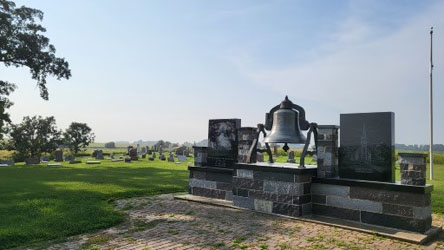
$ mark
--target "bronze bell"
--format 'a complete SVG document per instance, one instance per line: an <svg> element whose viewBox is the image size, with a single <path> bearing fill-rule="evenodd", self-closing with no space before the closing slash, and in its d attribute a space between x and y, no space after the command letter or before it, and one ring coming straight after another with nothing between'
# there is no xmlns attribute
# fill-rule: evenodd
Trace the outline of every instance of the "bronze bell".
<svg viewBox="0 0 444 250"><path fill-rule="evenodd" d="M306 137L302 134L299 122L300 122L299 118L300 114L293 109L294 105L287 97L280 105L279 109L273 112L272 125L271 131L269 135L265 138L264 143L279 143L302 144L306 143ZM288 149L288 146L285 147Z"/></svg>

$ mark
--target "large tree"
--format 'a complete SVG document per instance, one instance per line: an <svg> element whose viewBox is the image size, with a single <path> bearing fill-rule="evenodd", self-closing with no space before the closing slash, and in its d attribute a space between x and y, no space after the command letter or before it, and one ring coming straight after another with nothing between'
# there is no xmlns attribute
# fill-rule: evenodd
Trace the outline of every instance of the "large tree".
<svg viewBox="0 0 444 250"><path fill-rule="evenodd" d="M62 78L68 79L72 76L68 63L64 58L59 58L55 56L56 49L43 34L47 30L39 24L43 17L43 12L39 10L22 6L17 8L14 2L6 0L0 0L0 61L7 67L25 67L29 68L32 79L36 80L41 96L44 100L48 100L47 77L54 76L59 80ZM12 104L7 97L15 88L16 84L6 81L0 80L0 127L5 122L9 122L9 115L5 112Z"/></svg>
<svg viewBox="0 0 444 250"><path fill-rule="evenodd" d="M65 145L69 147L72 153L76 154L81 150L88 146L90 143L94 142L95 136L93 132L92 134L92 129L85 123L72 122L70 126L68 127L64 133L64 137Z"/></svg>
<svg viewBox="0 0 444 250"><path fill-rule="evenodd" d="M42 153L52 153L62 142L61 135L61 131L57 129L55 118L51 116L44 118L40 116L35 116L31 117L27 116L23 118L22 123L11 125L10 134L11 140L9 140L11 148L18 151L22 157L40 157Z"/></svg>

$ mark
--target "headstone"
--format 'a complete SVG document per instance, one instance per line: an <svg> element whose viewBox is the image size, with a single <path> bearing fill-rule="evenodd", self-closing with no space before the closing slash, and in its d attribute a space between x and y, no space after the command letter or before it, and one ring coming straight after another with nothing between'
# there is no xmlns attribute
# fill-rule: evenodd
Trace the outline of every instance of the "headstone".
<svg viewBox="0 0 444 250"><path fill-rule="evenodd" d="M70 162L75 160L75 157L71 156L67 156L66 158L65 156L65 161Z"/></svg>
<svg viewBox="0 0 444 250"><path fill-rule="evenodd" d="M208 147L205 147L193 146L194 156L194 166L199 166L201 167L207 165L207 159Z"/></svg>
<svg viewBox="0 0 444 250"><path fill-rule="evenodd" d="M208 159L207 157L208 166L212 167L233 168L235 163L237 162L238 148L238 130L241 125L241 119L217 119L215 120L209 120L208 150Z"/></svg>
<svg viewBox="0 0 444 250"><path fill-rule="evenodd" d="M114 162L121 162L125 160L123 159L114 159L110 161Z"/></svg>
<svg viewBox="0 0 444 250"><path fill-rule="evenodd" d="M394 141L394 112L379 112L377 113L367 113L345 114L340 114L340 125L341 131L340 136L339 163L339 174L340 178L359 179L386 182L394 182L395 178Z"/></svg>
<svg viewBox="0 0 444 250"><path fill-rule="evenodd" d="M186 148L185 146L180 146L182 147L178 147L176 150L176 155L184 155L184 150L185 152Z"/></svg>
<svg viewBox="0 0 444 250"><path fill-rule="evenodd" d="M256 160L257 158L257 162L264 162L264 154L262 153L257 153Z"/></svg>
<svg viewBox="0 0 444 250"><path fill-rule="evenodd" d="M138 156L137 149L133 148L132 148L129 153L129 156L131 160L138 160Z"/></svg>
<svg viewBox="0 0 444 250"><path fill-rule="evenodd" d="M313 156L313 160L317 160L317 177L324 178L334 178L338 176L338 131L339 127L334 125L318 125L318 133L317 140L318 140L316 152Z"/></svg>
<svg viewBox="0 0 444 250"><path fill-rule="evenodd" d="M159 154L162 155L163 153L163 149L160 145L159 150Z"/></svg>
<svg viewBox="0 0 444 250"><path fill-rule="evenodd" d="M51 163L46 166L50 167L54 167L61 166L63 165L60 163Z"/></svg>
<svg viewBox="0 0 444 250"><path fill-rule="evenodd" d="M131 150L135 147L132 146L128 146L127 149L127 154L129 155Z"/></svg>
<svg viewBox="0 0 444 250"><path fill-rule="evenodd" d="M279 157L278 147L279 149L278 145L274 145L273 148L273 153L275 157Z"/></svg>
<svg viewBox="0 0 444 250"><path fill-rule="evenodd" d="M142 158L145 159L146 158L146 154L142 154Z"/></svg>
<svg viewBox="0 0 444 250"><path fill-rule="evenodd" d="M42 157L41 159L41 163L46 163L50 161L50 158L46 157Z"/></svg>
<svg viewBox="0 0 444 250"><path fill-rule="evenodd" d="M289 154L289 156L287 160L288 163L296 163L295 156L295 155L294 151L290 151Z"/></svg>
<svg viewBox="0 0 444 250"><path fill-rule="evenodd" d="M183 153L184 156L189 157L190 157L190 152L187 150L186 149Z"/></svg>
<svg viewBox="0 0 444 250"><path fill-rule="evenodd" d="M146 147L143 147L142 146L141 151L142 156L143 154L147 154L147 150Z"/></svg>
<svg viewBox="0 0 444 250"><path fill-rule="evenodd" d="M87 161L86 164L101 164L101 162L99 161Z"/></svg>
<svg viewBox="0 0 444 250"><path fill-rule="evenodd" d="M110 154L110 158L111 160L115 159L114 154Z"/></svg>
<svg viewBox="0 0 444 250"><path fill-rule="evenodd" d="M104 159L103 152L102 150L95 150L95 158L98 160L102 160Z"/></svg>
<svg viewBox="0 0 444 250"><path fill-rule="evenodd" d="M179 162L181 162L182 163L187 161L187 157L182 155L178 155L177 157Z"/></svg>
<svg viewBox="0 0 444 250"><path fill-rule="evenodd" d="M161 154L160 153L159 159L163 161L167 160L166 159L165 155Z"/></svg>
<svg viewBox="0 0 444 250"><path fill-rule="evenodd" d="M150 162L151 161L154 161L156 159L153 157L149 157Z"/></svg>
<svg viewBox="0 0 444 250"><path fill-rule="evenodd" d="M156 159L154 158L156 158L156 153L154 152L152 152L152 158Z"/></svg>
<svg viewBox="0 0 444 250"><path fill-rule="evenodd" d="M241 127L238 131L238 162L240 163L254 163L258 160L256 158L257 153L257 149L253 149L252 156L249 162L247 160L251 146L252 146L254 140L257 136L257 128L251 127Z"/></svg>
<svg viewBox="0 0 444 250"><path fill-rule="evenodd" d="M25 160L26 165L31 165L40 164L40 158L38 157L31 157L33 158L29 158Z"/></svg>
<svg viewBox="0 0 444 250"><path fill-rule="evenodd" d="M417 185L422 186L426 184L426 172L427 168L426 161L426 154L418 153L399 153L400 160L401 180L401 184L410 185Z"/></svg>
<svg viewBox="0 0 444 250"><path fill-rule="evenodd" d="M81 161L79 160L72 159L74 160L70 160L69 163L70 164L77 164L81 163Z"/></svg>
<svg viewBox="0 0 444 250"><path fill-rule="evenodd" d="M170 154L168 160L168 162L174 162L175 160L174 159L174 155L172 154Z"/></svg>
<svg viewBox="0 0 444 250"><path fill-rule="evenodd" d="M58 162L63 162L63 151L61 150L56 150L55 152L54 150L55 161Z"/></svg>
<svg viewBox="0 0 444 250"><path fill-rule="evenodd" d="M137 144L136 149L137 149L137 153L140 154L141 154L141 149L140 144Z"/></svg>
<svg viewBox="0 0 444 250"><path fill-rule="evenodd" d="M0 166L14 166L15 163L14 160L4 160L0 161Z"/></svg>

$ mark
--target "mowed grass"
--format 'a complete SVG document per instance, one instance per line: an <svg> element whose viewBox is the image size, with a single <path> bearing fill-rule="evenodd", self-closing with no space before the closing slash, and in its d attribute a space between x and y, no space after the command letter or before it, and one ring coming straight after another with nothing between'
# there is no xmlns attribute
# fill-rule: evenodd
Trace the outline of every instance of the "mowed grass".
<svg viewBox="0 0 444 250"><path fill-rule="evenodd" d="M137 162L128 163L105 160L100 165L74 164L63 163L63 166L49 167L45 165L27 166L19 164L12 167L0 167L0 249L27 245L42 241L56 239L109 227L124 221L124 215L114 209L112 201L123 198L186 191L188 187L188 178L187 163L178 164L165 162L157 160L152 163L145 158Z"/></svg>

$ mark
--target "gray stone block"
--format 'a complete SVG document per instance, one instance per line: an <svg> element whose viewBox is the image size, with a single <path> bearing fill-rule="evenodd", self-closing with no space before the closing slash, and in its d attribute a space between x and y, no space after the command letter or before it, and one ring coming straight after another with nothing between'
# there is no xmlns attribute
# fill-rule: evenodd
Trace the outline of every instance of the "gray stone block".
<svg viewBox="0 0 444 250"><path fill-rule="evenodd" d="M345 208L355 210L359 210L372 212L377 213L382 213L383 209L382 203L365 200L351 199L346 197L334 196L327 196L327 206Z"/></svg>
<svg viewBox="0 0 444 250"><path fill-rule="evenodd" d="M350 187L350 198L354 199L358 199L369 200L386 203L411 206L421 207L425 207L430 206L431 200L430 193L426 194L422 194L402 192L393 191L385 190L380 190L368 188L358 187Z"/></svg>
<svg viewBox="0 0 444 250"><path fill-rule="evenodd" d="M261 212L268 213L272 214L273 203L272 201L268 201L255 199L254 202L254 209Z"/></svg>
<svg viewBox="0 0 444 250"><path fill-rule="evenodd" d="M307 204L303 204L302 207L302 216L309 215L312 213L312 203L305 203Z"/></svg>
<svg viewBox="0 0 444 250"><path fill-rule="evenodd" d="M262 190L263 186L263 182L259 180L254 179L242 178L234 177L232 178L233 188L241 188L258 190Z"/></svg>
<svg viewBox="0 0 444 250"><path fill-rule="evenodd" d="M409 206L405 206L393 204L383 203L383 213L385 214L389 214L402 216L409 217L413 218L413 207Z"/></svg>
<svg viewBox="0 0 444 250"><path fill-rule="evenodd" d="M286 215L289 216L294 217L298 217L302 215L302 206L286 204L284 203L273 203L273 205L272 212L276 214Z"/></svg>
<svg viewBox="0 0 444 250"><path fill-rule="evenodd" d="M225 200L232 201L233 199L233 193L229 191L226 191L225 196Z"/></svg>
<svg viewBox="0 0 444 250"><path fill-rule="evenodd" d="M240 178L244 178L253 179L253 170L239 169L237 169L236 174L236 176Z"/></svg>
<svg viewBox="0 0 444 250"><path fill-rule="evenodd" d="M190 179L189 182L189 186L192 187L196 187L210 189L216 189L216 182L214 181L209 181L197 179Z"/></svg>
<svg viewBox="0 0 444 250"><path fill-rule="evenodd" d="M348 197L350 193L350 187L346 186L344 186L325 184L313 183L311 186L311 191L313 194L328 195L332 195L344 197Z"/></svg>
<svg viewBox="0 0 444 250"><path fill-rule="evenodd" d="M242 197L234 195L233 194L232 200L233 198L233 205L237 207L245 208L254 210L255 208L254 203L254 199L246 197Z"/></svg>
<svg viewBox="0 0 444 250"><path fill-rule="evenodd" d="M416 219L426 219L431 217L432 213L431 207L429 206L427 207L413 207L413 217Z"/></svg>
<svg viewBox="0 0 444 250"><path fill-rule="evenodd" d="M303 184L295 183L284 182L272 181L264 180L264 188L263 190L267 192L272 192L280 194L296 195L300 195L304 194L304 188Z"/></svg>
<svg viewBox="0 0 444 250"><path fill-rule="evenodd" d="M318 195L312 194L312 203L323 204L325 205L326 203L326 196L324 195Z"/></svg>

